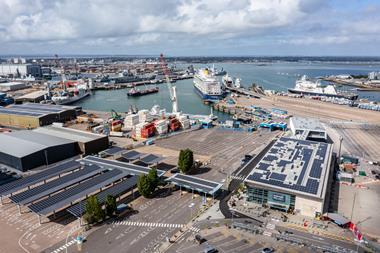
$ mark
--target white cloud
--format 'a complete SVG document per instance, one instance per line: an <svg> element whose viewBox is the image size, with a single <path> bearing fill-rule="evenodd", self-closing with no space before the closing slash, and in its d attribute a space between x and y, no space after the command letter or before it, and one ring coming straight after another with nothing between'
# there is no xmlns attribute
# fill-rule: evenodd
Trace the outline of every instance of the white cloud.
<svg viewBox="0 0 380 253"><path fill-rule="evenodd" d="M347 36L330 36L316 37L308 36L306 37L294 38L287 40L280 40L280 43L286 44L303 45L322 44L320 45L338 44L342 44L346 43L350 41L350 38Z"/></svg>
<svg viewBox="0 0 380 253"><path fill-rule="evenodd" d="M68 51L92 48L105 49L112 47L127 47L129 51L134 48L154 46L161 49L169 45L178 50L182 47L189 50L200 45L214 45L216 49L233 45L238 49L239 43L246 48L269 44L275 48L279 41L284 44L297 46L346 44L365 41L360 36L365 36L374 41L379 41L380 28L379 5L363 6L363 15L346 11L344 7L337 9L330 5L328 0L78 0L0 0L0 53L7 53L10 47L14 51L35 46L44 51L44 43Z"/></svg>

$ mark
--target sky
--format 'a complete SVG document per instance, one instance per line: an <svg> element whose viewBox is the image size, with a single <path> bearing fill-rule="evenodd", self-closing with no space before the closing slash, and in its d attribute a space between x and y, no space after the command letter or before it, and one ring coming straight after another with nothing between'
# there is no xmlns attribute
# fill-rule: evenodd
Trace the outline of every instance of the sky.
<svg viewBox="0 0 380 253"><path fill-rule="evenodd" d="M99 55L107 54L114 55L157 55L161 52L170 56L380 56L380 0L0 0L0 55L86 55L90 54Z"/></svg>

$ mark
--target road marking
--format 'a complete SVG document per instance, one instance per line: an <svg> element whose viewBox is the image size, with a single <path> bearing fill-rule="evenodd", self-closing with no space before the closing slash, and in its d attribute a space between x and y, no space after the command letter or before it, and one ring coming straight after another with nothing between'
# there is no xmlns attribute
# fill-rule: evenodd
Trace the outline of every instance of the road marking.
<svg viewBox="0 0 380 253"><path fill-rule="evenodd" d="M58 248L51 252L53 253L57 253L64 250L76 242L76 240L74 239L70 241L64 245L63 245L59 248Z"/></svg>
<svg viewBox="0 0 380 253"><path fill-rule="evenodd" d="M172 228L182 228L186 226L185 224L177 224L161 223L143 222L124 221L115 221L111 223L114 225L135 226L140 227L153 227ZM194 227L190 227L190 230L195 232L199 232L201 230L198 228Z"/></svg>

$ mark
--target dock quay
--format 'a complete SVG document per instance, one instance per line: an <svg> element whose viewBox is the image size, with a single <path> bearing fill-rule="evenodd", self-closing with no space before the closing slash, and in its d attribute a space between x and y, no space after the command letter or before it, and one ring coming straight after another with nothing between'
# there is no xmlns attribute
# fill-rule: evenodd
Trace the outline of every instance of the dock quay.
<svg viewBox="0 0 380 253"><path fill-rule="evenodd" d="M356 79L342 79L334 77L325 77L320 79L322 79L322 80L335 83L335 84L348 86L355 87L356 87L356 90L361 91L380 91L380 86L378 85L370 85L372 84L366 81L368 80Z"/></svg>
<svg viewBox="0 0 380 253"><path fill-rule="evenodd" d="M109 90L120 89L131 88L135 86L149 85L153 85L164 84L166 80L161 79L157 79L153 83L152 80L147 80L134 82L120 83L107 83L109 84L101 83L95 83L93 90ZM188 79L192 79L194 77L192 76L177 76L179 77L175 77L171 80L176 81Z"/></svg>
<svg viewBox="0 0 380 253"><path fill-rule="evenodd" d="M239 94L248 96L259 99L260 98L264 96L262 95L257 93L246 89L244 88L228 87L225 88L229 90L229 91L234 92Z"/></svg>

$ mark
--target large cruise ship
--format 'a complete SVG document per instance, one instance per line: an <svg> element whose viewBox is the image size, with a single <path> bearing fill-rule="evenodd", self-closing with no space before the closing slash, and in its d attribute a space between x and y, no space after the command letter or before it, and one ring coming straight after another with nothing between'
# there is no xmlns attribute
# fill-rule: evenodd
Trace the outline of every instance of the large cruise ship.
<svg viewBox="0 0 380 253"><path fill-rule="evenodd" d="M344 98L352 100L356 100L358 97L358 95L353 93L348 93L338 92L334 86L334 85L329 84L327 85L323 85L320 80L314 81L305 75L296 81L296 83L295 88L291 89L288 89L289 93L299 94L313 96L322 96L333 97Z"/></svg>
<svg viewBox="0 0 380 253"><path fill-rule="evenodd" d="M207 100L216 100L221 99L224 95L224 93L222 89L221 84L215 76L206 68L204 69L199 69L197 73L194 76L194 86L195 90L199 96L201 96L202 99Z"/></svg>

